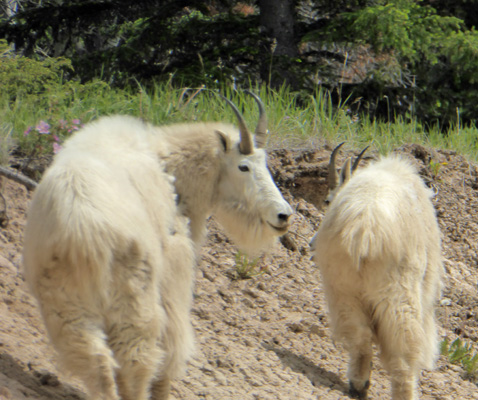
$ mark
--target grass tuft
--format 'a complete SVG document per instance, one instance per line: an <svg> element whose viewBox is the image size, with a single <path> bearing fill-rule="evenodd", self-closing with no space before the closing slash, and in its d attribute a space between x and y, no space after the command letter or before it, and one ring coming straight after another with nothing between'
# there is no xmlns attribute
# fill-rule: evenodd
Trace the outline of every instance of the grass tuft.
<svg viewBox="0 0 478 400"><path fill-rule="evenodd" d="M235 256L235 273L238 279L250 279L254 277L259 276L266 272L266 268L262 268L258 267L259 258L251 260L250 261L246 255L239 251Z"/></svg>

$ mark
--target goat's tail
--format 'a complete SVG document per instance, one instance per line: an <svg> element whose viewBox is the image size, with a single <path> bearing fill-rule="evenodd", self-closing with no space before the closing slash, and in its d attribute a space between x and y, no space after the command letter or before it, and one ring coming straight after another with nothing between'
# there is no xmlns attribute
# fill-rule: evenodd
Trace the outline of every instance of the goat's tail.
<svg viewBox="0 0 478 400"><path fill-rule="evenodd" d="M386 204L382 205L377 204L369 205L353 203L353 206L332 209L323 223L328 239L334 246L338 245L348 253L358 270L363 259L390 258L396 260L400 257L401 251L408 241L406 237L407 233L413 234L413 230L407 229L403 226L406 220L398 212L396 208L387 208Z"/></svg>

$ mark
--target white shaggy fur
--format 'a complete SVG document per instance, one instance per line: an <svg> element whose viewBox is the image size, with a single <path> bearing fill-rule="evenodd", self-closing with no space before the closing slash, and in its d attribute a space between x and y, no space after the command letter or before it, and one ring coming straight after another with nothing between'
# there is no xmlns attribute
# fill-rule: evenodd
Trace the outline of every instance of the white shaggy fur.
<svg viewBox="0 0 478 400"><path fill-rule="evenodd" d="M86 126L69 139L45 174L34 195L29 212L24 245L25 276L39 303L50 338L66 368L83 379L93 400L128 400L167 399L169 391L169 381L182 373L194 347L193 333L189 315L192 299L196 253L204 234L206 218L215 210L240 243L252 249L265 246L287 229L291 209L283 199L267 171L264 150L258 149L246 156L239 152L237 129L229 125L216 123L154 127L134 118L117 116L103 118ZM239 171L238 166L249 165L249 171Z"/></svg>
<svg viewBox="0 0 478 400"><path fill-rule="evenodd" d="M381 352L381 359L392 378L392 399L397 400L407 400L418 399L417 388L418 375L422 368L432 368L437 352L437 335L434 313L434 307L440 293L443 270L440 246L440 234L431 198L433 194L424 184L410 163L397 157L390 156L359 170L339 188L311 244L314 252L314 260L320 268L325 292L329 307L331 323L334 337L343 342L350 354L349 375L351 393L357 398L366 399L370 376L372 355L372 341L378 342Z"/></svg>

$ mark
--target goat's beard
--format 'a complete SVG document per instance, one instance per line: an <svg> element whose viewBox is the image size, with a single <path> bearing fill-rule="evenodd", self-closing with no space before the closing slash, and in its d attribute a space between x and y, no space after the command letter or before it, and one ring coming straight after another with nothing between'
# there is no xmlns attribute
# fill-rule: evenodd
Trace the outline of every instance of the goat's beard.
<svg viewBox="0 0 478 400"><path fill-rule="evenodd" d="M238 205L232 206L226 207L221 207L216 210L215 215L217 220L223 227L227 233L237 246L249 256L257 256L272 246L276 241L280 233L272 227L257 213L252 213L248 212Z"/></svg>

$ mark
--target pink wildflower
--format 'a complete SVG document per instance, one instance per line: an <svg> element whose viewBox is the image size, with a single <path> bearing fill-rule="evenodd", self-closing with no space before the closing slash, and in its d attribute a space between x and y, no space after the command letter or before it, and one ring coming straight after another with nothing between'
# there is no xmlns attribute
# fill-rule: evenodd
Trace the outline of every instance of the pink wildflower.
<svg viewBox="0 0 478 400"><path fill-rule="evenodd" d="M55 142L59 142L60 140L58 136L54 134L53 133L52 137Z"/></svg>
<svg viewBox="0 0 478 400"><path fill-rule="evenodd" d="M41 120L37 126L36 125L36 130L41 134L49 134L50 126L48 123L42 120L42 122Z"/></svg>
<svg viewBox="0 0 478 400"><path fill-rule="evenodd" d="M60 119L58 122L60 130L61 129L66 129L67 127L67 121L63 119Z"/></svg>
<svg viewBox="0 0 478 400"><path fill-rule="evenodd" d="M80 125L81 121L78 119L73 119L72 122L72 124L76 125Z"/></svg>
<svg viewBox="0 0 478 400"><path fill-rule="evenodd" d="M53 153L56 154L60 151L62 147L59 143L55 142L53 144Z"/></svg>
<svg viewBox="0 0 478 400"><path fill-rule="evenodd" d="M34 127L30 126L24 131L24 136L28 136L31 131L33 128Z"/></svg>

